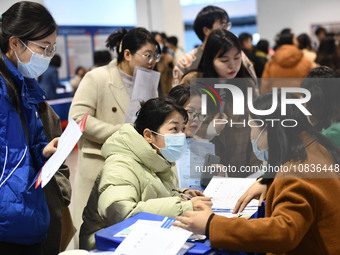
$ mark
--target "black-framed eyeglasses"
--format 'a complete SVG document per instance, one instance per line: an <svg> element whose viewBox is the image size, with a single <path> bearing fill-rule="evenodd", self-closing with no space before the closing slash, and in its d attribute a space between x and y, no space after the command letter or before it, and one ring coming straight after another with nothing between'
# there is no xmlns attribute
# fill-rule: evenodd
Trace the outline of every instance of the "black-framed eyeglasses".
<svg viewBox="0 0 340 255"><path fill-rule="evenodd" d="M197 117L200 122L202 122L206 119L207 115L204 115L200 113L197 113L193 111L187 111L189 119L189 120L193 120Z"/></svg>
<svg viewBox="0 0 340 255"><path fill-rule="evenodd" d="M44 57L52 57L55 55L57 48L55 43L53 46L49 45L45 46L40 44L33 41L28 41L30 40L26 41L29 42L38 46L44 49L44 53L43 54ZM22 44L23 43L28 49L28 47L25 43L20 40Z"/></svg>
<svg viewBox="0 0 340 255"><path fill-rule="evenodd" d="M161 55L159 54L154 55L148 54L140 54L136 52L135 54L136 54L145 58L149 64L153 62L151 61L155 61L155 63L159 62Z"/></svg>

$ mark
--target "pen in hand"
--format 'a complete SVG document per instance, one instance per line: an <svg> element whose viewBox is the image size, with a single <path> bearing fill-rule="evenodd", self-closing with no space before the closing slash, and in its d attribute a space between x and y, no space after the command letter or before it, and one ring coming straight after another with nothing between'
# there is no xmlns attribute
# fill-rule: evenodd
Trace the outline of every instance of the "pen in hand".
<svg viewBox="0 0 340 255"><path fill-rule="evenodd" d="M184 193L184 192L174 189L171 190L174 191L178 193L182 196L187 197L189 200L192 199L192 196L189 195Z"/></svg>

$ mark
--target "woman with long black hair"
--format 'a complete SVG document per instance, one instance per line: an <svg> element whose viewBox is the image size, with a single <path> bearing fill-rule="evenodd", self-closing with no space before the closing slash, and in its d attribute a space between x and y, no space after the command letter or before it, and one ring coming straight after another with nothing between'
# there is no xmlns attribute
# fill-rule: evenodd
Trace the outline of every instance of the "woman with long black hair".
<svg viewBox="0 0 340 255"><path fill-rule="evenodd" d="M269 186L266 201L266 218L248 220L240 218L228 218L216 215L207 206L201 205L202 211L194 212L187 212L184 217L177 217L182 222L175 224L196 233L204 233L210 238L211 246L215 248L253 252L261 252L287 254L340 254L340 248L339 239L337 233L340 227L340 219L339 215L340 207L340 181L339 177L340 151L333 143L314 129L309 122L306 116L294 105L286 104L286 115L281 115L281 102L279 93L278 107L272 114L265 116L251 114L252 121L257 124L252 127L251 136L254 151L257 157L268 160L267 171L262 181ZM270 109L273 102L271 92L263 95L254 102L255 109L261 110ZM286 119L293 119L298 124L285 127L280 123ZM266 118L278 120L273 123L266 122ZM289 98L297 98L291 94Z"/></svg>

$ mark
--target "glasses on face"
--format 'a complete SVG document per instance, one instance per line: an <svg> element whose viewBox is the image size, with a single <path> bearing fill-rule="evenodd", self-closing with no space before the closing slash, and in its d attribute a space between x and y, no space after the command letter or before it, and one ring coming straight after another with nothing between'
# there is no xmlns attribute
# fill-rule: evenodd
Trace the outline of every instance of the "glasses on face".
<svg viewBox="0 0 340 255"><path fill-rule="evenodd" d="M189 120L193 120L197 117L200 122L203 122L206 118L208 116L204 115L200 114L202 113L197 113L193 111L189 111L191 110L187 111L189 119Z"/></svg>
<svg viewBox="0 0 340 255"><path fill-rule="evenodd" d="M154 55L148 54L140 54L136 52L135 54L136 54L145 58L149 64L153 62L151 61L155 61L155 63L159 62L161 55L159 54Z"/></svg>
<svg viewBox="0 0 340 255"><path fill-rule="evenodd" d="M53 57L55 55L56 51L56 45L55 43L52 47L51 45L44 46L33 41L27 41L29 42L36 45L40 47L44 50L43 56L46 57ZM28 48L28 46L20 40L23 44L24 45Z"/></svg>
<svg viewBox="0 0 340 255"><path fill-rule="evenodd" d="M219 29L224 29L229 31L231 29L232 25L232 23L230 22L226 22L228 23L222 23L219 25Z"/></svg>

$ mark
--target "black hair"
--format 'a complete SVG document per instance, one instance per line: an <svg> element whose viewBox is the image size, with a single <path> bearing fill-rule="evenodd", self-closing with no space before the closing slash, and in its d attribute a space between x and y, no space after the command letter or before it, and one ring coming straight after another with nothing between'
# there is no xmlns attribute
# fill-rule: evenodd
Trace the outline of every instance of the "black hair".
<svg viewBox="0 0 340 255"><path fill-rule="evenodd" d="M62 60L60 56L61 55L55 54L52 58L50 62L50 65L53 66L57 67L58 68L61 66Z"/></svg>
<svg viewBox="0 0 340 255"><path fill-rule="evenodd" d="M277 45L279 46L283 45L288 44L292 45L293 43L294 34L290 33L283 33L285 34L281 34L278 41Z"/></svg>
<svg viewBox="0 0 340 255"><path fill-rule="evenodd" d="M14 82L4 60L3 55L9 51L9 37L16 37L23 41L23 42L40 40L50 35L58 30L57 24L47 9L40 4L34 2L22 1L23 2L18 2L11 6L7 11L2 14L2 21L0 21L0 74L3 78L7 87L9 97L12 99L14 105L19 112L20 110L18 93Z"/></svg>
<svg viewBox="0 0 340 255"><path fill-rule="evenodd" d="M275 50L280 46L279 44L279 40L282 35L287 34L292 34L292 29L290 28L286 28L282 29L277 35L276 33L275 40L275 46L272 48Z"/></svg>
<svg viewBox="0 0 340 255"><path fill-rule="evenodd" d="M312 116L309 117L312 124L317 131L320 131L327 128L334 123L340 121L340 110L339 112L340 104L339 96L340 94L340 73L326 66L323 66L312 69L307 76L301 83L301 87L306 89L310 91L311 95L311 99L306 103L306 108L311 112Z"/></svg>
<svg viewBox="0 0 340 255"><path fill-rule="evenodd" d="M327 32L327 30L323 27L318 27L315 31L315 35L317 36L322 33L326 34Z"/></svg>
<svg viewBox="0 0 340 255"><path fill-rule="evenodd" d="M340 68L340 57L339 52L335 43L336 42L334 38L330 36L327 36L321 40L320 45L317 52L317 57L315 61L317 63L321 65L322 66L327 66L333 69L337 69Z"/></svg>
<svg viewBox="0 0 340 255"><path fill-rule="evenodd" d="M250 38L251 39L252 39L252 35L248 33L241 33L238 37L241 44L242 46L242 43Z"/></svg>
<svg viewBox="0 0 340 255"><path fill-rule="evenodd" d="M144 28L138 27L139 28L134 28L128 31L123 28L122 30L115 32L110 35L106 41L106 45L110 50L114 50L116 47L117 57L117 61L119 65L124 59L124 52L127 48L131 53L131 54L135 54L141 47L147 43L150 43L155 45L159 54L161 53L160 47L156 40L152 36L150 32Z"/></svg>
<svg viewBox="0 0 340 255"><path fill-rule="evenodd" d="M206 43L200 63L197 70L203 73L203 78L217 78L218 75L214 67L213 62L216 57L221 57L233 47L236 47L241 54L241 45L239 40L237 36L230 32L224 29L218 29L211 32ZM241 67L236 77L250 77L245 68L241 63Z"/></svg>
<svg viewBox="0 0 340 255"><path fill-rule="evenodd" d="M108 64L112 59L112 57L111 53L107 50L102 50L100 51L96 51L95 50L93 59L94 61L94 65L97 67L103 66Z"/></svg>
<svg viewBox="0 0 340 255"><path fill-rule="evenodd" d="M193 26L194 30L196 34L202 42L204 41L205 37L203 30L204 27L211 29L213 25L217 20L221 20L226 19L228 23L229 21L229 17L226 11L223 9L219 7L210 5L203 8L198 14L195 19Z"/></svg>
<svg viewBox="0 0 340 255"><path fill-rule="evenodd" d="M297 37L297 39L299 43L299 49L305 49L312 50L311 40L309 36L305 33L301 34Z"/></svg>
<svg viewBox="0 0 340 255"><path fill-rule="evenodd" d="M266 40L261 40L257 43L256 48L256 49L263 52L267 54L269 49L269 42Z"/></svg>
<svg viewBox="0 0 340 255"><path fill-rule="evenodd" d="M147 128L153 131L158 132L160 127L166 119L172 112L176 111L181 114L186 122L188 121L188 116L186 111L183 107L178 105L173 98L165 97L161 98L154 98L149 100L144 103L141 103L141 109L137 113L137 118L135 122L135 128L139 134L143 135L144 130Z"/></svg>
<svg viewBox="0 0 340 255"><path fill-rule="evenodd" d="M172 36L167 38L169 39L167 40L169 44L173 44L176 48L177 47L178 41L177 37L176 36Z"/></svg>
<svg viewBox="0 0 340 255"><path fill-rule="evenodd" d="M201 98L201 93L199 89L194 85L188 84L180 84L180 85L173 87L170 91L168 95L168 97L173 98L176 102L179 105L183 107L190 98L191 97L196 96L200 96Z"/></svg>
<svg viewBox="0 0 340 255"><path fill-rule="evenodd" d="M305 147L299 135L304 131L305 131L311 135L323 146L329 151L332 156L335 164L340 162L340 151L329 139L322 135L313 128L302 111L292 104L286 104L286 115L281 115L281 93L279 90L278 95L278 102L276 110L272 114L266 115L257 115L251 112L250 113L252 119L260 124L260 121L255 120L262 120L265 124L267 119L273 119L278 120L273 124L271 123L266 125L268 141L268 163L272 166L279 166L291 160L303 160L307 157ZM262 95L254 101L254 108L258 110L266 110L271 108L273 100L272 98L273 94L270 92ZM295 127L285 127L280 124L285 119L294 119L297 123ZM297 98L297 96L288 92L286 97L290 99ZM273 177L273 173L269 171L264 177ZM262 183L269 181L264 179Z"/></svg>

